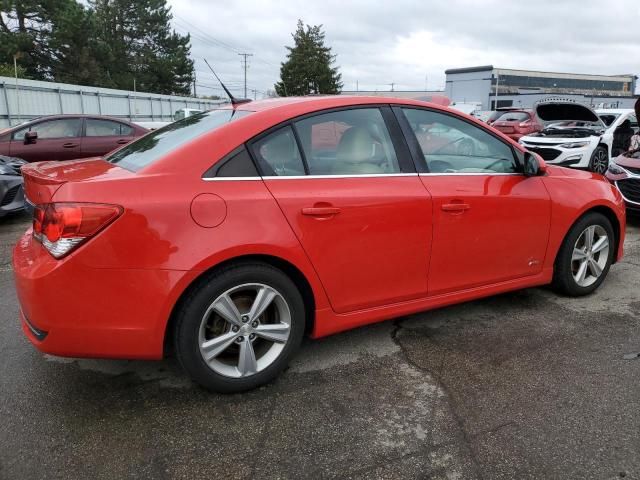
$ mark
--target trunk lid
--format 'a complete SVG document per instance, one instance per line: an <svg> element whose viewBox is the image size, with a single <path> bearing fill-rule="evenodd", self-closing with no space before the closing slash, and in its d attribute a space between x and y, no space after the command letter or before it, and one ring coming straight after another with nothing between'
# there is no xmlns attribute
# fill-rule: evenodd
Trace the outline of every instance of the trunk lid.
<svg viewBox="0 0 640 480"><path fill-rule="evenodd" d="M37 162L24 165L21 169L24 180L24 188L27 199L33 204L50 203L57 190L64 184L70 182L101 180L108 178L119 178L135 176L134 173L107 162L100 158L81 159L83 160Z"/></svg>

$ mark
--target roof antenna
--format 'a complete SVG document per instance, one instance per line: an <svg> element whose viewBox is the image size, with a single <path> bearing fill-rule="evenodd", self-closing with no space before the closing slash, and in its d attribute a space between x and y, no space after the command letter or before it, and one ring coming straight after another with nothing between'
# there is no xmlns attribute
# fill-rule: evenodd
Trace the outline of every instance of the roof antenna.
<svg viewBox="0 0 640 480"><path fill-rule="evenodd" d="M251 99L240 98L238 99L233 96L224 84L217 75L206 59L204 59L206 64L220 84L225 92L229 98L232 105L237 105L246 103L251 102Z"/></svg>

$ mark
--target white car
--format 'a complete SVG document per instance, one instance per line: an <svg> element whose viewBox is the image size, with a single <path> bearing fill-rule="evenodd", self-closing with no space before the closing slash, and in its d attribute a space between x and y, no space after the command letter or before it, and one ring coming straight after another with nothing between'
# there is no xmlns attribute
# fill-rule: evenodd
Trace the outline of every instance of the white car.
<svg viewBox="0 0 640 480"><path fill-rule="evenodd" d="M536 114L544 124L544 129L537 133L522 137L519 142L529 150L540 155L550 164L585 169L604 174L612 157L618 154L625 137L630 136L628 131L621 133L620 128L625 120L630 120L637 130L637 121L633 110L602 110L600 116L588 106L572 102L543 102L535 105Z"/></svg>

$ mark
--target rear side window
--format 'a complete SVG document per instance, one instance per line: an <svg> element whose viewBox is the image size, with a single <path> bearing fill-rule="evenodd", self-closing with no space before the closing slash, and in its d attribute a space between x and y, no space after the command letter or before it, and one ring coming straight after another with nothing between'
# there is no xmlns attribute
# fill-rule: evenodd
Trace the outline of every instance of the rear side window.
<svg viewBox="0 0 640 480"><path fill-rule="evenodd" d="M77 118L66 118L64 119L60 119L45 121L35 124L15 132L13 136L13 140L24 140L25 133L29 131L33 132L37 132L38 139L69 138L80 136L81 119Z"/></svg>
<svg viewBox="0 0 640 480"><path fill-rule="evenodd" d="M295 126L300 138L309 170L310 175L343 175L399 173L400 169L395 150L381 112L378 108L363 108L359 109L344 110L313 116L296 122Z"/></svg>
<svg viewBox="0 0 640 480"><path fill-rule="evenodd" d="M93 119L86 119L86 129L85 136L89 137L110 136L130 136L133 132L133 128L129 126L119 122L109 120Z"/></svg>
<svg viewBox="0 0 640 480"><path fill-rule="evenodd" d="M221 109L196 114L170 124L146 135L108 156L106 160L128 170L137 171L143 168L194 139L219 128L233 121L246 116L253 112L228 109Z"/></svg>
<svg viewBox="0 0 640 480"><path fill-rule="evenodd" d="M287 126L276 131L260 139L253 144L253 151L260 168L265 176L298 176L305 175L304 165L291 127Z"/></svg>

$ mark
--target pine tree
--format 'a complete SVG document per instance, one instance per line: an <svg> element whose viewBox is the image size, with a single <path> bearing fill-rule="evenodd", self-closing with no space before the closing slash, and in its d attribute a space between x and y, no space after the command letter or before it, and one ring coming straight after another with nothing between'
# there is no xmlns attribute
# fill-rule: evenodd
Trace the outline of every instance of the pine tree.
<svg viewBox="0 0 640 480"><path fill-rule="evenodd" d="M322 25L306 26L299 19L296 30L292 35L294 42L294 47L286 47L288 51L287 60L281 64L280 75L280 81L275 84L275 91L281 96L307 95L312 93L323 94L338 94L342 87L341 76L337 67L333 67L336 56L331 53L331 48L325 45L325 34L322 30Z"/></svg>
<svg viewBox="0 0 640 480"><path fill-rule="evenodd" d="M95 15L97 42L95 54L104 71L101 85L132 90L135 77L137 90L169 94L189 94L193 80L193 61L189 58L190 46L190 35L182 36L171 30L170 21L172 16L165 0L94 0L89 3Z"/></svg>

